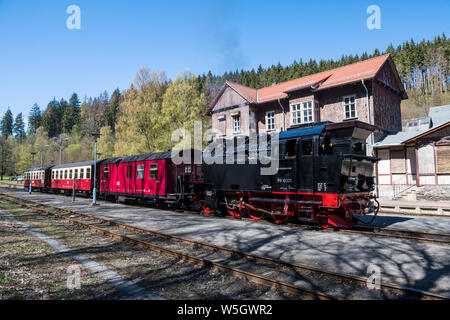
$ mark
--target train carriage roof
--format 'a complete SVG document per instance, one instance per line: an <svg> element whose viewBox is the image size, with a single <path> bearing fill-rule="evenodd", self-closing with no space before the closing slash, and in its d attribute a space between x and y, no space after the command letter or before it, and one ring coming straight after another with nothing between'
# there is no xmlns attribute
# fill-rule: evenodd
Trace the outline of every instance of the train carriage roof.
<svg viewBox="0 0 450 320"><path fill-rule="evenodd" d="M167 151L163 152L149 154L129 156L106 159L102 161L102 164L114 164L132 162L145 161L154 160L171 159L172 157L172 152L170 151Z"/></svg>
<svg viewBox="0 0 450 320"><path fill-rule="evenodd" d="M76 167L87 166L94 165L94 161L90 160L92 161L87 161L72 163L63 164L54 166L52 169L58 169L65 168ZM102 161L100 160L96 162L98 163L97 164Z"/></svg>
<svg viewBox="0 0 450 320"><path fill-rule="evenodd" d="M24 171L24 172L35 171L39 171L44 170L44 171L53 167L54 166L47 166L43 167L38 167L32 168L34 169L29 168L25 170Z"/></svg>

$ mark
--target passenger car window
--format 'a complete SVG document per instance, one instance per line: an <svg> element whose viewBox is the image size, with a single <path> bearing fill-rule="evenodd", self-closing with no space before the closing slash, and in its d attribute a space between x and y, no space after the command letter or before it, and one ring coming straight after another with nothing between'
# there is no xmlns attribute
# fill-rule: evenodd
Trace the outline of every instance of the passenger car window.
<svg viewBox="0 0 450 320"><path fill-rule="evenodd" d="M81 168L80 171L80 177L78 178L83 179L84 179L84 168Z"/></svg>
<svg viewBox="0 0 450 320"><path fill-rule="evenodd" d="M137 179L143 179L144 177L144 166L145 165L141 164L137 166Z"/></svg>
<svg viewBox="0 0 450 320"><path fill-rule="evenodd" d="M91 168L86 168L86 179L90 179L91 177L90 178L91 172Z"/></svg>
<svg viewBox="0 0 450 320"><path fill-rule="evenodd" d="M67 172L68 174L67 170L64 170L64 179L67 179Z"/></svg>
<svg viewBox="0 0 450 320"><path fill-rule="evenodd" d="M78 179L78 169L75 169L74 172L74 179Z"/></svg>
<svg viewBox="0 0 450 320"><path fill-rule="evenodd" d="M105 166L103 170L103 177L104 179L108 179L109 177L109 170L108 166Z"/></svg>
<svg viewBox="0 0 450 320"><path fill-rule="evenodd" d="M158 173L157 175L158 169L158 164L150 164L150 171L149 178L152 179L157 179Z"/></svg>

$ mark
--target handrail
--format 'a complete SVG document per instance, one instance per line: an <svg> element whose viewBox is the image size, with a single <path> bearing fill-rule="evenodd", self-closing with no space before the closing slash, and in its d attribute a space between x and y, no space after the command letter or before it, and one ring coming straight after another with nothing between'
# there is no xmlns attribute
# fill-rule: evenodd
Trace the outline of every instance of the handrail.
<svg viewBox="0 0 450 320"><path fill-rule="evenodd" d="M396 180L392 182L393 192L393 198L398 198L401 194L415 186L415 184L409 184L408 182L408 178L407 173Z"/></svg>

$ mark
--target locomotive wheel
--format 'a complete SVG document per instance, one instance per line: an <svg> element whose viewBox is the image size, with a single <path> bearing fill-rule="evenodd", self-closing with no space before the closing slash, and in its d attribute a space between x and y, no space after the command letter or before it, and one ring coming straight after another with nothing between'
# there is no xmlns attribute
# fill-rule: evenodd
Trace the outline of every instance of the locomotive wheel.
<svg viewBox="0 0 450 320"><path fill-rule="evenodd" d="M272 217L276 224L283 224L287 222L289 218L289 215L285 214L273 214Z"/></svg>
<svg viewBox="0 0 450 320"><path fill-rule="evenodd" d="M203 214L207 215L211 215L212 212L211 209L205 206L203 206Z"/></svg>
<svg viewBox="0 0 450 320"><path fill-rule="evenodd" d="M245 216L245 208L242 208L240 211L238 207L236 208L227 210L230 215L235 218L239 219Z"/></svg>
<svg viewBox="0 0 450 320"><path fill-rule="evenodd" d="M248 214L249 216L250 217L255 220L260 220L264 218L265 214L265 213L259 211L253 210L249 210Z"/></svg>

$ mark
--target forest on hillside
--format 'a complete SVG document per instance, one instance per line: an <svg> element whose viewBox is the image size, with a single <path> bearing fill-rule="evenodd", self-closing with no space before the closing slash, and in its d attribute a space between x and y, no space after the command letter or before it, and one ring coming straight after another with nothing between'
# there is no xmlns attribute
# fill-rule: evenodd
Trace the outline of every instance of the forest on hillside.
<svg viewBox="0 0 450 320"><path fill-rule="evenodd" d="M320 72L364 60L387 53L391 54L410 98L402 103L402 118L406 119L425 116L431 106L450 104L449 80L450 76L450 40L443 33L430 41L419 41L409 40L396 47L391 45L383 51L377 49L372 52L359 55L344 55L338 60L298 60L284 67L279 63L266 68L260 66L255 70L238 70L215 76L212 72L196 76L185 71L175 79L168 79L164 71L151 71L145 67L138 71L135 79L128 89L121 92L118 88L109 95L106 90L98 96L82 99L75 93L67 100L54 98L43 108L35 104L31 107L26 131L24 115L20 113L14 116L10 107L2 117L0 125L0 172L2 176L20 174L31 165L31 151L37 152L34 166L46 165L59 163L59 151L61 146L63 163L93 159L93 133L100 133L98 147L101 158L154 152L170 149L175 144L171 140L171 133L178 128L184 128L192 133L194 120L203 120L206 130L209 120L203 113L224 82L228 80L255 88L259 88Z"/></svg>

